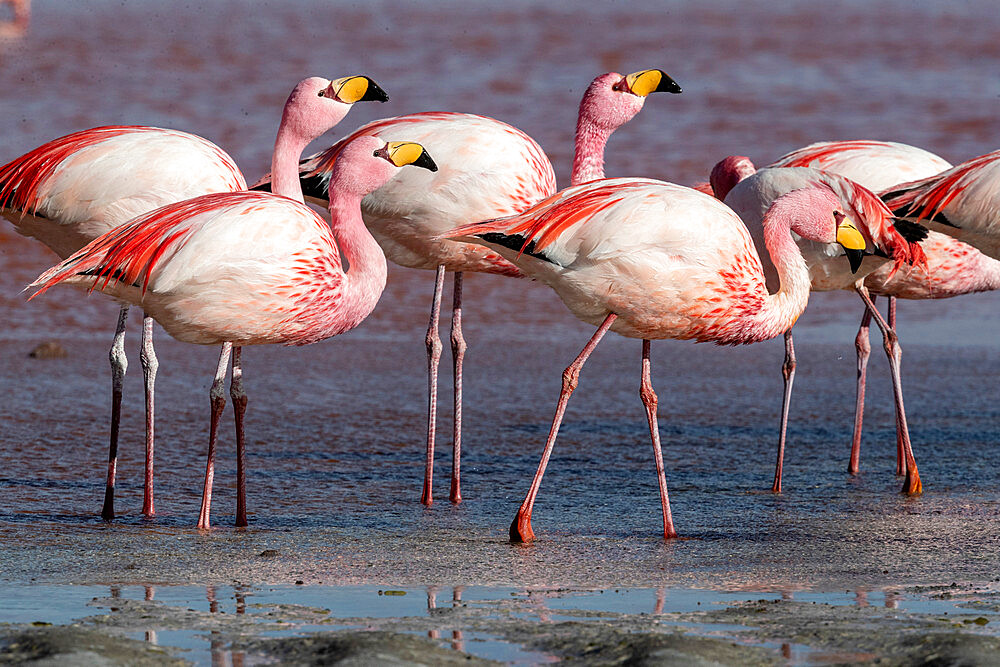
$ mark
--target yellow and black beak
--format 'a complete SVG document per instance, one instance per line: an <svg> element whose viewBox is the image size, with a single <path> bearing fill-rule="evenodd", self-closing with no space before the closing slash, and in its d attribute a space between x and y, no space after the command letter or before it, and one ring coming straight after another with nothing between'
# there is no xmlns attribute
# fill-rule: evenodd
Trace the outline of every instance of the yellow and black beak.
<svg viewBox="0 0 1000 667"><path fill-rule="evenodd" d="M389 142L382 148L374 152L374 155L386 159L396 166L401 167L407 165L411 165L427 169L435 173L439 169L422 145L412 142Z"/></svg>
<svg viewBox="0 0 1000 667"><path fill-rule="evenodd" d="M373 101L386 102L389 98L383 89L373 80L367 76L359 75L345 77L331 81L329 88L333 98L343 103L350 104L361 101Z"/></svg>
<svg viewBox="0 0 1000 667"><path fill-rule="evenodd" d="M624 77L615 88L631 93L640 97L644 97L654 92L668 92L676 94L681 93L682 89L671 77L661 70L657 69L651 69L635 72Z"/></svg>
<svg viewBox="0 0 1000 667"><path fill-rule="evenodd" d="M837 229L836 240L844 249L850 263L852 273L857 273L865 254L867 243L864 237L851 219L838 213L834 213L837 220Z"/></svg>

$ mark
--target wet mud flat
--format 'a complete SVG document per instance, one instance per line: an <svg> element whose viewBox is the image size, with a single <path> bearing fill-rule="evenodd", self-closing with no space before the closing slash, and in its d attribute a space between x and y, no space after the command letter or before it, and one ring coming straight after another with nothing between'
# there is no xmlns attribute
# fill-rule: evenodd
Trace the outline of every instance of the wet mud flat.
<svg viewBox="0 0 1000 667"><path fill-rule="evenodd" d="M193 590L111 588L111 595L89 599L85 615L67 625L43 623L0 625L0 662L36 664L343 664L536 664L556 662L573 665L623 664L764 665L804 664L955 665L1000 665L1000 594L994 589L955 584L842 595L825 593L723 594L714 591L605 589L586 591L561 589L512 591L475 587L442 590L311 587L298 591L306 600L326 596L329 606L289 603L279 588L210 589L201 601L177 602ZM351 602L364 598L390 601L373 616L349 616ZM158 593L167 595L167 601L147 598ZM411 615L415 605L427 607Z"/></svg>

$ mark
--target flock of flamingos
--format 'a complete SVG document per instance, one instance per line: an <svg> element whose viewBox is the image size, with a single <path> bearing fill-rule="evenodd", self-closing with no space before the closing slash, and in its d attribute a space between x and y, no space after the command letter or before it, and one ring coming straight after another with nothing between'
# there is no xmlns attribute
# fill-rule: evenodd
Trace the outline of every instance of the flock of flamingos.
<svg viewBox="0 0 1000 667"><path fill-rule="evenodd" d="M455 418L450 501L460 503L461 391L465 345L461 330L462 282L465 271L534 278L551 287L576 317L598 328L563 374L562 389L538 470L510 528L511 541L532 541L531 512L566 406L586 359L609 330L642 341L641 396L648 419L661 496L664 538L675 538L657 426L657 398L650 382L650 340L669 338L741 345L785 335L785 386L774 491L780 491L785 430L795 365L791 328L806 306L810 290L854 289L866 305L857 339L859 391L849 471L857 472L871 319L883 333L896 395L897 473L905 476L904 493L922 492L902 401L894 298L940 298L1000 287L1000 151L953 166L920 148L877 140L819 143L794 151L760 171L745 157L729 156L714 167L710 181L691 188L646 178L604 178L603 155L609 136L641 110L648 94L682 91L662 70L602 74L587 88L579 108L571 186L558 191L552 165L536 142L515 127L487 117L451 112L419 113L370 122L315 156L301 160L305 147L343 119L354 103L389 99L370 77L308 78L296 85L285 105L275 143L271 173L250 189L232 158L204 138L178 131L140 126L98 127L55 139L0 167L0 211L23 234L43 242L64 260L31 283L35 297L58 283L103 292L123 303L110 355L113 381L111 437L103 518L112 520L122 388L126 366L124 335L129 305L141 306L145 314L140 357L145 378L147 436L144 514L153 516L154 381L158 365L152 342L153 319L179 341L223 346L212 386L208 459L198 528L209 528L217 429L225 404L224 381L231 360L237 453L237 526L246 526L244 420L247 398L242 385L241 351L244 345L312 343L355 328L372 312L386 284L387 262L436 271L428 335L429 403L423 504L431 504L438 366L442 350L438 324L445 271L455 274L451 343L455 367ZM306 198L329 208L329 223L304 203ZM875 308L876 294L890 298L887 320Z"/></svg>

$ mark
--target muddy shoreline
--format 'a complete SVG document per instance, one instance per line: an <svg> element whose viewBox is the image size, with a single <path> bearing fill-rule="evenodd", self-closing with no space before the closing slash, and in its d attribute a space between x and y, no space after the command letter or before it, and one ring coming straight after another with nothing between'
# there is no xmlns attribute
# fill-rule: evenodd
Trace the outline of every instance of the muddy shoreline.
<svg viewBox="0 0 1000 667"><path fill-rule="evenodd" d="M344 616L344 608L253 601L266 598L264 590L245 589L236 595L236 607L217 599L206 609L188 608L154 599L130 599L112 596L92 598L87 604L88 614L69 624L7 624L0 626L0 663L51 664L214 664L221 656L237 664L475 664L498 664L490 655L505 663L532 664L557 660L570 665L624 664L767 665L779 664L1000 665L1000 614L1000 597L995 588L957 584L901 589L884 597L884 604L821 602L769 596L721 603L706 590L703 611L670 611L671 591L660 591L655 608L644 612L604 610L594 598L610 591L544 590L464 597L460 588L446 595L429 588L426 614L397 616ZM380 595L401 597L419 592L385 589ZM921 604L938 605L936 613L909 610ZM939 611L944 600L954 605L951 611Z"/></svg>

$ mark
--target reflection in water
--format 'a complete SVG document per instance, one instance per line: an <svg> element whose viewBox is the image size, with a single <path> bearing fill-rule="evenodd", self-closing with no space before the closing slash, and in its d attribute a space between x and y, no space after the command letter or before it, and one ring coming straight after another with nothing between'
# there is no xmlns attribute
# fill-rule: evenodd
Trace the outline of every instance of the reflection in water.
<svg viewBox="0 0 1000 667"><path fill-rule="evenodd" d="M427 607L428 611L432 610L437 608L437 596L439 589L437 586L431 585L426 588L427 600ZM465 651L462 631L458 629L452 629L452 637L451 648L457 651ZM462 603L462 586L457 586L453 588L452 597L452 607L459 607ZM440 629L436 628L428 631L427 636L432 639L440 639Z"/></svg>

